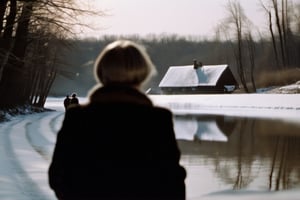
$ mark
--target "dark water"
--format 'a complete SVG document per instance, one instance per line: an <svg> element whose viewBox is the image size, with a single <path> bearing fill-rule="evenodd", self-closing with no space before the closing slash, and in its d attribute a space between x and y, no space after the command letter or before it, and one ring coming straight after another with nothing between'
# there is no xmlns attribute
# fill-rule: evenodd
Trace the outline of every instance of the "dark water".
<svg viewBox="0 0 300 200"><path fill-rule="evenodd" d="M238 190L242 189L260 191L276 191L296 188L300 188L300 125L294 122L259 118L247 118L209 115L203 116L175 116L175 131L182 154L181 162L187 170L188 176L186 181L187 187L187 191L191 197L220 190Z"/></svg>

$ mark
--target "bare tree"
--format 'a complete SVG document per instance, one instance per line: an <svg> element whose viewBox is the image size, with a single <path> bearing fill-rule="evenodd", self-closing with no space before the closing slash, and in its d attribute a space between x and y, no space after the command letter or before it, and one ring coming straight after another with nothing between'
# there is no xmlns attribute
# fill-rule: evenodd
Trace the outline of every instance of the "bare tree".
<svg viewBox="0 0 300 200"><path fill-rule="evenodd" d="M261 4L264 9L269 17L269 29L271 34L274 52L277 65L281 69L286 69L287 67L296 66L298 62L297 59L299 52L297 48L298 41L292 29L292 23L297 23L297 18L293 17L296 12L297 6L293 5L293 1L289 0L281 0L280 3L276 0L272 0L266 1L270 4L268 5L261 0ZM276 27L276 32L273 31L273 27ZM273 25L273 21L276 23Z"/></svg>
<svg viewBox="0 0 300 200"><path fill-rule="evenodd" d="M276 25L278 32L280 44L281 55L282 59L283 66L286 66L286 58L284 44L284 40L283 35L284 29L280 22L279 11L279 6L277 0L272 0L273 8L274 9ZM284 21L284 20L285 19L281 20ZM283 7L282 9L284 9Z"/></svg>
<svg viewBox="0 0 300 200"><path fill-rule="evenodd" d="M263 8L266 12L268 15L269 29L271 36L272 40L272 44L275 57L275 59L277 67L281 66L280 65L279 62L278 53L276 40L273 29L272 19L272 15L271 10L267 8L263 2L261 0L261 4Z"/></svg>
<svg viewBox="0 0 300 200"><path fill-rule="evenodd" d="M4 106L12 106L29 103L41 105L42 100L37 103L37 99L45 99L46 94L45 91L49 91L49 85L53 82L57 69L57 62L60 55L58 46L62 47L66 43L59 42L55 42L56 47L50 44L52 50L47 50L45 44L58 40L63 41L64 38L77 36L73 29L74 26L89 26L80 22L78 18L82 14L91 15L105 15L100 11L91 11L82 8L82 5L78 5L72 0L51 0L47 1L41 0L30 1L18 0L7 0L3 2L1 0L0 19L1 19L0 36L0 93L1 97L0 108ZM39 58L37 62L32 62L35 58ZM39 47L39 50L34 50L34 46Z"/></svg>
<svg viewBox="0 0 300 200"><path fill-rule="evenodd" d="M229 14L225 22L227 24L229 29L234 30L234 38L231 38L232 41L233 39L236 43L236 47L234 47L234 54L237 68L237 72L239 76L242 86L248 94L249 90L247 84L245 69L243 58L244 54L243 49L243 33L244 23L246 22L247 18L245 15L243 10L240 4L237 0L233 0L233 1L229 0L226 5L226 8Z"/></svg>
<svg viewBox="0 0 300 200"><path fill-rule="evenodd" d="M255 41L254 43L253 38L251 32L249 32L246 37L247 44L248 50L249 61L250 65L250 78L252 85L253 92L254 91L256 91L256 87L254 75L255 65Z"/></svg>

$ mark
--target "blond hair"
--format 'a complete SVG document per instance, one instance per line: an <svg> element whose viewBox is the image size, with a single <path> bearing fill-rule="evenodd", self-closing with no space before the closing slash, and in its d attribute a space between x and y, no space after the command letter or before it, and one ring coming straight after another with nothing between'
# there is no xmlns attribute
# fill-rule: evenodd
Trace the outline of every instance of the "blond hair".
<svg viewBox="0 0 300 200"><path fill-rule="evenodd" d="M135 86L140 86L146 83L156 73L156 69L151 60L144 47L132 41L126 40L117 40L107 45L102 51L96 60L94 68L94 73L96 80L104 85L120 84L124 85Z"/></svg>

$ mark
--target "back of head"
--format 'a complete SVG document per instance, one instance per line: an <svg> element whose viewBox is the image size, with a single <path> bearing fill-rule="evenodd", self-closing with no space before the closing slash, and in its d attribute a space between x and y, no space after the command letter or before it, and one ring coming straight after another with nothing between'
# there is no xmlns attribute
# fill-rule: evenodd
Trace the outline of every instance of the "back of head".
<svg viewBox="0 0 300 200"><path fill-rule="evenodd" d="M137 44L131 41L127 40L118 40L107 45L100 54L95 62L94 73L96 80L105 85L114 85L118 84L132 86L140 86L147 82L156 72L156 70L149 56L143 46Z"/></svg>

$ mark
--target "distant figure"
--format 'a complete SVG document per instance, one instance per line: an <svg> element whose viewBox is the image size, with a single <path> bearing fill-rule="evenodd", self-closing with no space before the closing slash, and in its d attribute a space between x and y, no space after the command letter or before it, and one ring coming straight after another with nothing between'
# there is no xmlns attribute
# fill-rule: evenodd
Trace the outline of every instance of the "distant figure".
<svg viewBox="0 0 300 200"><path fill-rule="evenodd" d="M78 105L79 103L79 99L77 98L77 94L76 93L72 93L70 100L70 104L74 105Z"/></svg>
<svg viewBox="0 0 300 200"><path fill-rule="evenodd" d="M98 199L111 200L185 200L185 186L186 170L180 163L181 153L176 140L173 124L173 116L171 111L165 108L155 106L147 95L142 91L143 87L156 71L148 55L143 47L131 41L125 40L118 40L107 45L100 54L95 63L94 74L98 83L90 92L88 96L89 102L83 105L68 108L62 126L58 133L55 147L51 163L49 167L49 183L59 200L94 200Z"/></svg>
<svg viewBox="0 0 300 200"><path fill-rule="evenodd" d="M197 61L195 58L193 61L193 65L194 69L197 69L203 66L202 62L197 62Z"/></svg>
<svg viewBox="0 0 300 200"><path fill-rule="evenodd" d="M69 107L70 103L70 99L71 100L69 95L66 95L66 96L63 103L64 103L64 106L65 110Z"/></svg>

